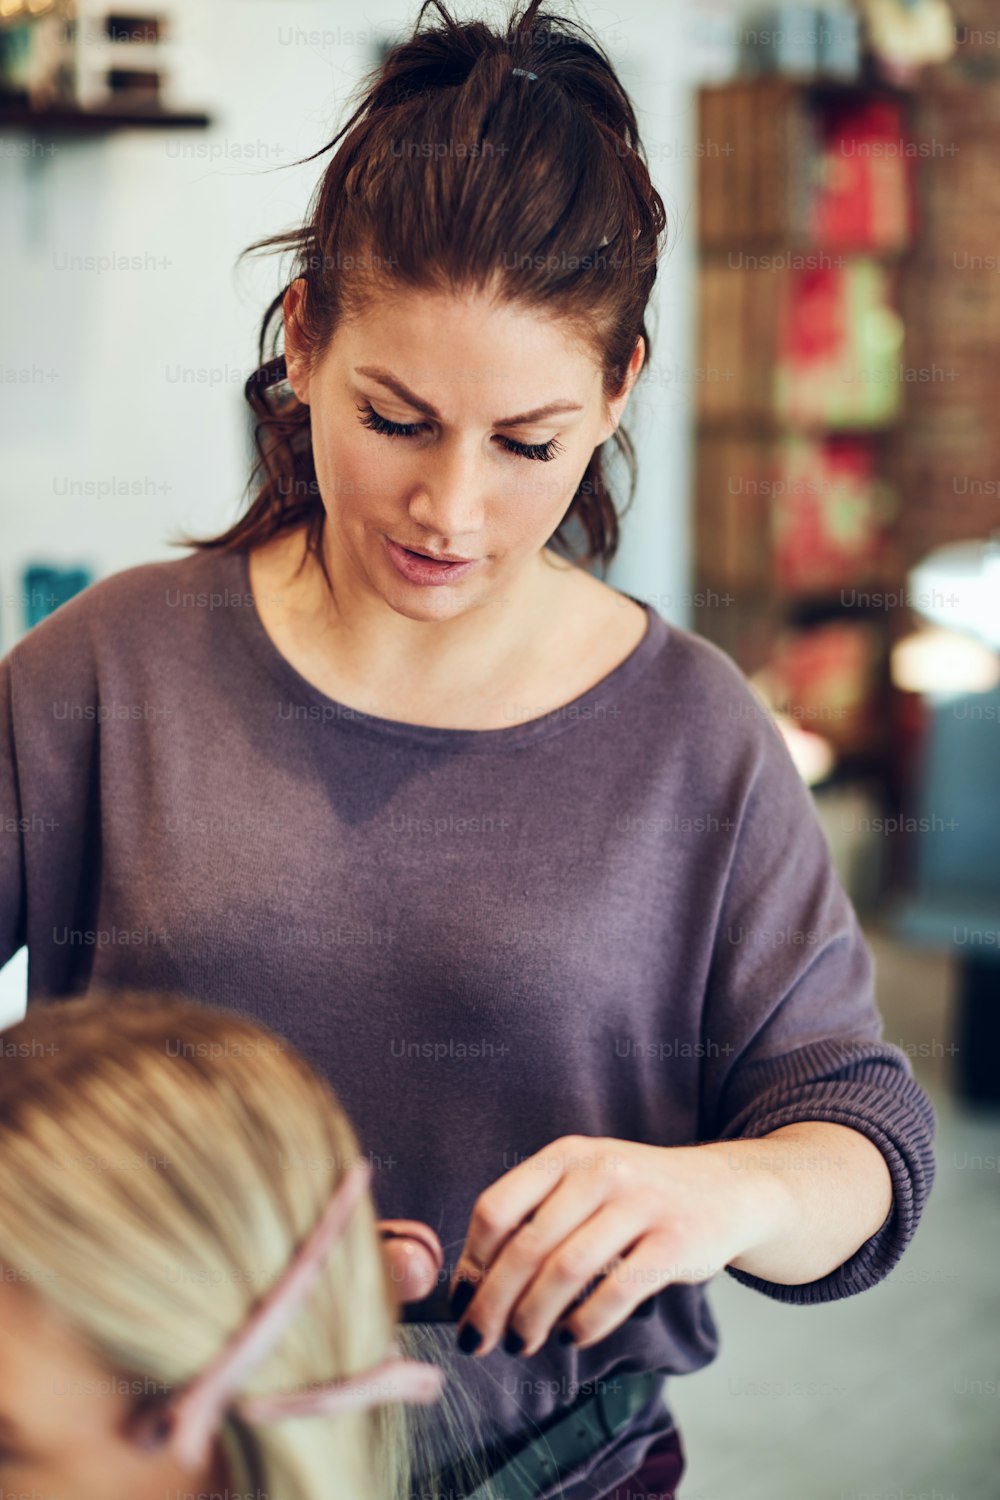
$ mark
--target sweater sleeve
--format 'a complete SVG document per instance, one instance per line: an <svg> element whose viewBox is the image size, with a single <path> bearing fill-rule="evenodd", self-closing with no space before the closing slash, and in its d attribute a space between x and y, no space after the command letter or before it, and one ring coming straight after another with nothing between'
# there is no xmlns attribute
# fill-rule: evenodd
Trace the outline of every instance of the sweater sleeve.
<svg viewBox="0 0 1000 1500"><path fill-rule="evenodd" d="M823 1121L845 1125L869 1137L883 1153L892 1179L893 1204L882 1226L850 1259L824 1277L802 1285L782 1285L728 1266L733 1278L783 1303L820 1303L868 1290L890 1272L913 1237L934 1180L932 1144L936 1121L930 1101L915 1079L906 1053L883 1040L883 1023L874 999L874 963L852 906L837 877L815 806L772 719L757 712L754 731L741 746L739 815L720 907L705 999L701 1106L702 1140L761 1137L791 1122Z"/></svg>

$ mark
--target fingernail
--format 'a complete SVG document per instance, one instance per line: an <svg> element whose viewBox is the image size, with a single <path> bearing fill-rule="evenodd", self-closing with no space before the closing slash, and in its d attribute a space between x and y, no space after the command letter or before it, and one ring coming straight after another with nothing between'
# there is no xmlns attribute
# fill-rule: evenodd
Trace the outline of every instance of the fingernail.
<svg viewBox="0 0 1000 1500"><path fill-rule="evenodd" d="M482 1341L482 1336L479 1330L472 1323L467 1323L462 1328L459 1334L457 1342L459 1350L467 1355L473 1353Z"/></svg>
<svg viewBox="0 0 1000 1500"><path fill-rule="evenodd" d="M565 1346L574 1343L574 1334L570 1329L564 1327L558 1331L558 1341Z"/></svg>
<svg viewBox="0 0 1000 1500"><path fill-rule="evenodd" d="M503 1343L503 1348L509 1355L518 1356L525 1346L525 1340L517 1333L511 1329L507 1331Z"/></svg>

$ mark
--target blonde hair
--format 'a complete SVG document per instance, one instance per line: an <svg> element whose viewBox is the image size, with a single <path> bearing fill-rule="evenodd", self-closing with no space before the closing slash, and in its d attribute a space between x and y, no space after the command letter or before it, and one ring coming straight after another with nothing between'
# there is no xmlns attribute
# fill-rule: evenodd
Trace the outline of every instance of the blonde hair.
<svg viewBox="0 0 1000 1500"><path fill-rule="evenodd" d="M189 1381L216 1355L281 1273L322 1212L346 1169L361 1155L356 1134L331 1089L289 1042L255 1020L165 993L92 992L85 997L35 1005L13 1031L0 1094L0 1257L76 1330L85 1344L127 1391L154 1395ZM409 1493L422 1422L397 1403L364 1411L249 1427L231 1416L219 1434L236 1491L258 1489L281 1500L327 1500L332 1490L349 1500L394 1500ZM269 1393L322 1382L369 1368L383 1359L392 1338L413 1358L422 1343L416 1327L398 1327L396 1302L369 1194L362 1196L315 1287L270 1356L253 1372L241 1394ZM451 1413L457 1382L449 1380L439 1419L466 1443L475 1440L475 1413Z"/></svg>

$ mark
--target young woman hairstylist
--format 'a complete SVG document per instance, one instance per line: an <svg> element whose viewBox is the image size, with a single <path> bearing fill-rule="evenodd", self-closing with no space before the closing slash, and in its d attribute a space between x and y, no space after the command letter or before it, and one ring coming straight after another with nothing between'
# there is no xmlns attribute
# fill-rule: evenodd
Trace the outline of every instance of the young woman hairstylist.
<svg viewBox="0 0 1000 1500"><path fill-rule="evenodd" d="M601 456L608 441L633 460L619 422L651 348L644 321L666 217L645 165L632 106L598 42L532 3L501 32L439 14L389 54L338 140L304 229L263 242L295 250L295 274L263 319L260 369L248 384L263 462L251 509L231 530L174 560L131 568L94 585L41 623L9 653L0 673L0 960L28 943L30 1004L101 985L163 986L256 1016L287 1036L333 1084L370 1158L379 1212L428 1222L443 1241L467 1388L480 1405L497 1464L527 1448L515 1493L593 1500L623 1483L670 1494L684 1463L662 1378L704 1367L718 1347L703 1285L722 1269L779 1302L820 1303L869 1289L895 1265L912 1237L933 1182L933 1113L902 1051L883 1042L870 957L806 791L771 720L727 656L577 565L612 558L619 533ZM284 356L265 360L267 330L283 310Z"/></svg>

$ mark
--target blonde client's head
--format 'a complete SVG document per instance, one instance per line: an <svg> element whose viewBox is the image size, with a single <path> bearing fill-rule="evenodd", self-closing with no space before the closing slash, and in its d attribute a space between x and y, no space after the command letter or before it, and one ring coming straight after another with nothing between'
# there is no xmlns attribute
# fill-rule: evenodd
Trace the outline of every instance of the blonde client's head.
<svg viewBox="0 0 1000 1500"><path fill-rule="evenodd" d="M28 1494L62 1500L184 1500L206 1494L261 1494L288 1500L393 1500L409 1485L411 1415L440 1396L441 1375L399 1357L416 1348L415 1331L401 1329L356 1135L331 1091L290 1044L257 1022L167 995L93 994L31 1009L26 1019L4 1033L0 1079L0 1500ZM234 1344L325 1216L329 1232L314 1257L311 1288L224 1402L217 1396L217 1417L196 1437L203 1411L187 1427L187 1446L163 1439L164 1417L188 1389L204 1405L205 1374ZM351 1377L368 1396L355 1408L309 1415L277 1413L261 1397L331 1388ZM375 1372L365 1388L362 1374L395 1359L398 1384Z"/></svg>

